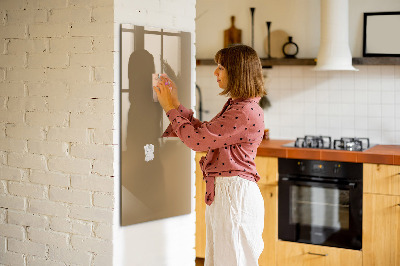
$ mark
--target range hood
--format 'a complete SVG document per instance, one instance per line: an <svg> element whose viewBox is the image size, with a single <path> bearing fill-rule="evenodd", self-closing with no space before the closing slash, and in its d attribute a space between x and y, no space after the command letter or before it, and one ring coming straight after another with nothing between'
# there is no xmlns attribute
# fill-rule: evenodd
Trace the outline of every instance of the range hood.
<svg viewBox="0 0 400 266"><path fill-rule="evenodd" d="M321 0L321 34L319 51L317 59L317 64L314 70L319 71L342 70L359 71L352 66L352 57L349 46L349 15L348 0Z"/></svg>

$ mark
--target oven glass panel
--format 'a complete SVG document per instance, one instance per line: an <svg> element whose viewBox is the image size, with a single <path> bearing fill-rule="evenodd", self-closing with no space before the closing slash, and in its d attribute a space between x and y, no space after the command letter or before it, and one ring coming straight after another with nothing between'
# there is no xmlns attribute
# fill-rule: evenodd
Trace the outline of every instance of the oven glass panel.
<svg viewBox="0 0 400 266"><path fill-rule="evenodd" d="M342 229L349 229L349 215L350 211L349 206L349 190L341 190L337 188L310 187L306 186L300 186L292 185L291 190L290 223L310 228L312 232L314 227L316 236L316 238L320 238L318 242L325 241L317 232L321 228L329 228L331 233L337 232ZM329 237L326 231L323 238Z"/></svg>

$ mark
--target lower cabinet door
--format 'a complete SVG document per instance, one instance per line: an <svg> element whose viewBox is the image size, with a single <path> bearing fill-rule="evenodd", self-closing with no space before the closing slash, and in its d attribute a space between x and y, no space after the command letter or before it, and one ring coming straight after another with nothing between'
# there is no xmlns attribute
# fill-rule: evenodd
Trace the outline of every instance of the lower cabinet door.
<svg viewBox="0 0 400 266"><path fill-rule="evenodd" d="M206 235L205 216L205 211L206 205L204 201L205 197L205 189L206 191L205 183L203 180L203 175L201 170L199 166L199 162L202 156L206 155L205 151L204 153L197 152L195 156L196 166L196 179L195 183L196 187L196 205L195 209L196 213L196 232L195 241L196 257L205 258Z"/></svg>
<svg viewBox="0 0 400 266"><path fill-rule="evenodd" d="M264 228L262 237L264 242L264 249L260 256L258 261L260 266L271 266L276 265L276 260L275 253L276 255L277 232L277 221L278 187L274 186L262 185L260 183L259 187L263 197L264 201L265 212L264 219Z"/></svg>
<svg viewBox="0 0 400 266"><path fill-rule="evenodd" d="M382 265L395 266L400 266L400 196L369 194L365 193L363 199L363 265L366 266L378 266Z"/></svg>
<svg viewBox="0 0 400 266"><path fill-rule="evenodd" d="M278 240L277 249L277 265L280 266L347 266L362 266L362 251L337 248L306 244L283 241Z"/></svg>

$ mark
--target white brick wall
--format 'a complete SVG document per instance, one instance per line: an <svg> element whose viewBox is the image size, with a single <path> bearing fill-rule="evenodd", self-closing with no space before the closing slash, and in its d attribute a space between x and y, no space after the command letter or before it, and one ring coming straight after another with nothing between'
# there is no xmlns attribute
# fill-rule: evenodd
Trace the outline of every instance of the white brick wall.
<svg viewBox="0 0 400 266"><path fill-rule="evenodd" d="M1 0L0 7L0 265L112 265L113 253L112 225L115 199L114 190L114 147L112 137L114 115L113 86L113 48L113 0Z"/></svg>

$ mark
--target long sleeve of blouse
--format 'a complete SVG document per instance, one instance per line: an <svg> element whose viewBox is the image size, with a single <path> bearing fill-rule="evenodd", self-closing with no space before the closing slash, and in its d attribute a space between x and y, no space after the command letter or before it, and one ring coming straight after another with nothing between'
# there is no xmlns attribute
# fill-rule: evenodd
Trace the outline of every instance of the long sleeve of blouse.
<svg viewBox="0 0 400 266"><path fill-rule="evenodd" d="M201 125L202 122L194 117L193 116L194 112L190 109L185 108L181 103L177 109L181 116L182 116L190 121L195 128L196 128ZM172 128L172 125L171 122L161 137L178 137Z"/></svg>
<svg viewBox="0 0 400 266"><path fill-rule="evenodd" d="M248 119L246 113L239 109L233 108L228 108L222 115L209 122L201 122L192 116L193 112L189 112L189 116L185 118L185 111L181 112L175 109L169 110L166 114L171 123L170 125L173 131L182 141L186 146L195 151L206 151L206 150L218 148L242 142L244 134L247 129Z"/></svg>

